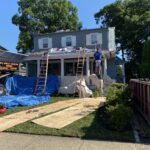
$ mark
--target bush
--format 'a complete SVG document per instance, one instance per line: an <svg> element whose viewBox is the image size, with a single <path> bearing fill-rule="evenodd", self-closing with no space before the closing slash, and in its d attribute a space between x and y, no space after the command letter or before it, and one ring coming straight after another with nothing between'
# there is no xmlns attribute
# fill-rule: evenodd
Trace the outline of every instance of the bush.
<svg viewBox="0 0 150 150"><path fill-rule="evenodd" d="M109 116L108 123L109 127L115 130L120 131L125 129L129 124L133 114L133 112L131 108L123 105L124 104L115 104L117 105L113 106L110 105L106 108L108 116Z"/></svg>
<svg viewBox="0 0 150 150"><path fill-rule="evenodd" d="M101 96L100 90L94 90L93 93L93 97L96 98Z"/></svg>
<svg viewBox="0 0 150 150"><path fill-rule="evenodd" d="M114 105L118 103L128 104L130 97L131 93L129 87L124 85L125 84L119 83L115 83L113 84L108 88L106 96L108 106L109 105Z"/></svg>
<svg viewBox="0 0 150 150"><path fill-rule="evenodd" d="M110 85L108 89L106 94L107 104L115 104L120 98L123 92L124 86L123 84L119 83L115 83L111 85Z"/></svg>

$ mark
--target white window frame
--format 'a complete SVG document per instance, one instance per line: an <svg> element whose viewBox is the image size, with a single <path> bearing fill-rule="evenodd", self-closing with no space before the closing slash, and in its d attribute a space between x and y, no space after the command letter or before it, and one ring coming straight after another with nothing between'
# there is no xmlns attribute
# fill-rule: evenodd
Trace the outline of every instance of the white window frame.
<svg viewBox="0 0 150 150"><path fill-rule="evenodd" d="M91 34L91 45L94 45L98 43L97 34Z"/></svg>
<svg viewBox="0 0 150 150"><path fill-rule="evenodd" d="M67 36L66 39L66 47L71 47L72 45L72 36Z"/></svg>
<svg viewBox="0 0 150 150"><path fill-rule="evenodd" d="M43 49L47 49L48 47L48 38L44 38L43 37L42 42Z"/></svg>

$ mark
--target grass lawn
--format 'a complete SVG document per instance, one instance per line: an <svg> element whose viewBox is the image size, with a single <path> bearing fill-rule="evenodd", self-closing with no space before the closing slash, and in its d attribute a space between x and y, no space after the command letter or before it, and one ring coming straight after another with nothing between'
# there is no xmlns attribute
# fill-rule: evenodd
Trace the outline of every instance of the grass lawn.
<svg viewBox="0 0 150 150"><path fill-rule="evenodd" d="M19 106L14 108L8 109L7 108L7 112L3 114L0 114L0 117L4 117L3 116L18 112L25 110L26 110L38 107L43 106L49 104L50 104L63 100L68 100L73 98L70 97L51 97L51 99L49 103L39 104L41 105L29 107L25 106Z"/></svg>
<svg viewBox="0 0 150 150"><path fill-rule="evenodd" d="M47 135L64 136L75 137L79 137L85 139L97 139L104 140L119 141L134 142L133 136L132 134L132 130L130 130L119 132L107 129L104 125L100 117L102 111L98 110L97 111L89 115L84 118L77 121L61 129L55 129L42 126L35 124L30 121L23 123L6 130L6 132L25 133L30 134ZM16 108L8 110L7 114L13 113L19 111L27 109L29 109L29 107L19 107L17 108ZM50 103L56 102L65 99L65 100L68 98L64 97L53 97ZM45 105L47 104L42 104Z"/></svg>

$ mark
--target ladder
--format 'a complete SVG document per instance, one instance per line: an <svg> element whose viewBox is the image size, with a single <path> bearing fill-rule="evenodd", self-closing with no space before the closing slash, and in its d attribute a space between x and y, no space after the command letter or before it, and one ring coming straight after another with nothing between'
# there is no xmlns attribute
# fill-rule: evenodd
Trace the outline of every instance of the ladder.
<svg viewBox="0 0 150 150"><path fill-rule="evenodd" d="M84 49L82 50L80 50L78 56L77 66L76 73L76 80L75 80L76 82L78 78L80 80L79 85L80 90L79 91L79 97L81 97L81 91L82 93L81 88L82 85L81 85L83 78L84 65L85 61L86 54ZM76 89L76 86L75 87Z"/></svg>
<svg viewBox="0 0 150 150"><path fill-rule="evenodd" d="M45 52L42 56L40 63L40 69L38 75L37 82L36 80L36 85L34 91L34 95L44 95L46 91L47 77L48 71L48 67L49 53L47 52Z"/></svg>

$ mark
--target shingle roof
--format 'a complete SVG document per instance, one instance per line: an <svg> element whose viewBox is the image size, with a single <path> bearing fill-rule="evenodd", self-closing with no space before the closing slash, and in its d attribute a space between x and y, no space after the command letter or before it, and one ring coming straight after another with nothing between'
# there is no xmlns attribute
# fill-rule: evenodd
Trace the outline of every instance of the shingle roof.
<svg viewBox="0 0 150 150"><path fill-rule="evenodd" d="M0 45L0 50L7 51L7 49Z"/></svg>
<svg viewBox="0 0 150 150"><path fill-rule="evenodd" d="M22 62L22 60L27 56L22 54L9 52L7 51L8 52L4 52L0 54L0 62L7 62L18 63Z"/></svg>

